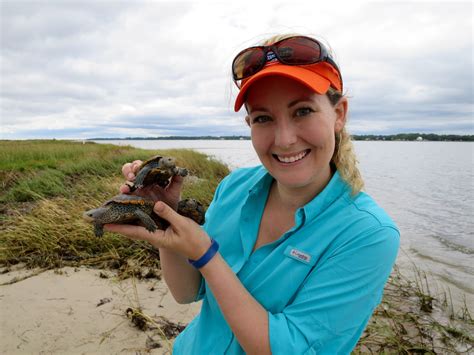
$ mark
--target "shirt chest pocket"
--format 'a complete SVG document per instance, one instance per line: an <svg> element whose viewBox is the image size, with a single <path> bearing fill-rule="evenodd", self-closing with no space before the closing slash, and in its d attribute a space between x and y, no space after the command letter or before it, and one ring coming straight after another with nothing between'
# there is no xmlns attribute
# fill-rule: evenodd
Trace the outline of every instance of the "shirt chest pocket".
<svg viewBox="0 0 474 355"><path fill-rule="evenodd" d="M315 266L314 265L316 261L314 256L302 250L296 248L290 245L289 244L284 251L284 255L305 265L309 267Z"/></svg>
<svg viewBox="0 0 474 355"><path fill-rule="evenodd" d="M313 255L301 249L288 245L284 251L283 261L281 265L282 283L288 290L288 295L291 295L299 289L304 282L306 278L313 269L316 262L316 257Z"/></svg>
<svg viewBox="0 0 474 355"><path fill-rule="evenodd" d="M313 268L316 263L316 257L308 252L290 245L285 248L282 254L278 257L279 261L274 260L270 273L267 271L265 279L259 285L252 293L259 299L266 309L272 312L278 312L284 309L285 306L289 304L303 284L305 280Z"/></svg>

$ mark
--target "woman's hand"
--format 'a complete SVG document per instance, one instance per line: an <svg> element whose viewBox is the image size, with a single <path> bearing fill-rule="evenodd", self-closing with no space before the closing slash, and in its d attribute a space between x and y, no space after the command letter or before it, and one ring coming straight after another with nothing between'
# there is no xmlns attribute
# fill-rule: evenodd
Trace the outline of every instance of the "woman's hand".
<svg viewBox="0 0 474 355"><path fill-rule="evenodd" d="M155 201L163 201L175 210L176 210L181 196L181 190L184 179L182 176L175 175L171 179L169 185L164 188L156 184L138 189L132 192L132 194L151 198ZM136 174L142 164L142 160L136 160L131 163L127 163L122 166L122 172L128 183L135 181ZM130 194L130 188L126 183L120 186L120 192L126 194Z"/></svg>
<svg viewBox="0 0 474 355"><path fill-rule="evenodd" d="M189 259L196 260L200 258L209 248L211 244L210 238L204 230L196 223L192 220L179 214L163 202L159 201L154 205L154 212L161 217L168 221L170 225L165 231L159 230L152 233L140 226L109 224L105 225L105 230L122 234L132 239L147 241L156 248L162 248L169 249L182 255Z"/></svg>

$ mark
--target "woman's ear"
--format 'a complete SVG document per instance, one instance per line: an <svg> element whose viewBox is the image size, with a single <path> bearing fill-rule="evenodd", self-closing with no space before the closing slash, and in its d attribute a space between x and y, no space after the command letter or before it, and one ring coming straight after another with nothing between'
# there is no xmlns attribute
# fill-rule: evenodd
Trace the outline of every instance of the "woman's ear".
<svg viewBox="0 0 474 355"><path fill-rule="evenodd" d="M342 97L337 103L334 108L336 115L335 127L335 131L336 133L341 132L344 127L346 123L347 119L348 107L348 101L346 97Z"/></svg>

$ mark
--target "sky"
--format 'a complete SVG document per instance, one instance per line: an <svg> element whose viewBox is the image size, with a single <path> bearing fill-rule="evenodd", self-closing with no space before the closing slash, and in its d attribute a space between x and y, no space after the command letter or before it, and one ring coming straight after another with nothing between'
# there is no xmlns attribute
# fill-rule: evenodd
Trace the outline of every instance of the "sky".
<svg viewBox="0 0 474 355"><path fill-rule="evenodd" d="M238 91L231 78L230 66L235 55L244 48L255 45L274 34L295 33L313 36L330 46L341 70L349 103L348 130L353 134L390 134L411 132L449 134L474 134L473 97L473 3L449 1L356 1L348 2L326 1L198 1L190 2L168 1L44 1L0 0L1 32L0 77L0 139L82 139L96 137L125 137L249 135L244 110L236 114L232 107Z"/></svg>

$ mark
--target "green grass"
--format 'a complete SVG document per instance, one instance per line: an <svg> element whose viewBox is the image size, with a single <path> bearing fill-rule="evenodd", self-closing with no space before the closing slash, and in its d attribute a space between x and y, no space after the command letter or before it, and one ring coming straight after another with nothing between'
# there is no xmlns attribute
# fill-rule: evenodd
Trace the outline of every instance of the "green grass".
<svg viewBox="0 0 474 355"><path fill-rule="evenodd" d="M106 200L119 192L119 187L124 181L120 170L123 164L137 159L144 160L156 154L176 157L177 165L188 168L190 175L185 181L183 188L183 198L194 197L208 207L218 183L229 171L227 167L203 154L190 150L175 150L153 151L113 145L64 141L0 141L0 181L2 188L0 195L1 206L0 211L0 264L7 265L24 262L31 267L38 266L47 268L68 265L88 264L109 266L126 264L127 259L132 258L141 265L157 265L157 254L147 244L129 240L123 237L109 233L102 239L94 238L92 226L82 220L82 213L86 210L99 206Z"/></svg>
<svg viewBox="0 0 474 355"><path fill-rule="evenodd" d="M93 179L97 177L120 176L120 169L123 164L137 159L144 160L155 154L160 154L174 156L178 164L188 167L191 173L209 182L212 188L215 183L228 173L227 167L216 161L207 159L205 155L189 150L152 151L133 148L129 146L119 147L114 145L51 140L53 141L0 141L0 202L25 202L58 196L71 197L78 179ZM205 200L209 200L208 195Z"/></svg>

